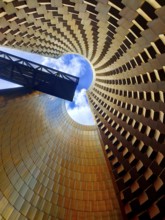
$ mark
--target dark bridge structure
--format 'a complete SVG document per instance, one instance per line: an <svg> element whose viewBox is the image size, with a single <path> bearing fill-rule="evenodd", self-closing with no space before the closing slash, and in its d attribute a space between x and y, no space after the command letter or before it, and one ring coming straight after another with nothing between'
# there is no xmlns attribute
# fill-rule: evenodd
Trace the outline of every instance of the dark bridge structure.
<svg viewBox="0 0 165 220"><path fill-rule="evenodd" d="M73 99L74 94L79 81L79 78L52 68L21 58L2 51L0 51L0 78L9 81L23 86L33 90L37 90L66 100L72 101Z"/></svg>

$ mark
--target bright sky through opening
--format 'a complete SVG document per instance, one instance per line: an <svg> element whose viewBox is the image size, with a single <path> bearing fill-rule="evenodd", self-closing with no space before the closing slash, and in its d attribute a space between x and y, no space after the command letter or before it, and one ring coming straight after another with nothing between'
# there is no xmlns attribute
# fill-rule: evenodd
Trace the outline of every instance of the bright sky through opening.
<svg viewBox="0 0 165 220"><path fill-rule="evenodd" d="M81 56L76 54L67 54L57 59L46 57L36 54L34 54L18 50L4 47L0 47L0 50L32 61L64 72L72 75L77 76L80 78L79 83L76 90L73 102L66 101L65 103L68 114L70 115L72 119L81 124L86 125L93 125L95 124L92 113L91 112L86 95L86 90L88 89L92 82L93 76L93 72L91 66L87 60ZM0 80L0 89L17 87L20 86L3 80Z"/></svg>

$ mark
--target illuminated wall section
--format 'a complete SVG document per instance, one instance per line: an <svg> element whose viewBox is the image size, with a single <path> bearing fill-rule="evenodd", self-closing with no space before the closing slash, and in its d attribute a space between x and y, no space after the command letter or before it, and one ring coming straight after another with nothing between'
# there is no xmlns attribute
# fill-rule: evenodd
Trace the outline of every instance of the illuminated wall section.
<svg viewBox="0 0 165 220"><path fill-rule="evenodd" d="M11 1L3 0L1 4L0 14L1 18L1 30L0 41L1 45L18 48L54 57L71 52L82 54L90 61L93 66L95 73L95 80L88 93L90 104L96 119L104 144L110 166L113 173L116 184L120 192L120 197L126 214L129 219L163 219L164 215L164 173L165 161L164 157L165 151L165 78L164 68L165 58L165 0L100 0L96 1L84 0L60 0L56 1L46 0Z"/></svg>
<svg viewBox="0 0 165 220"><path fill-rule="evenodd" d="M3 219L95 219L96 217L100 219L106 218L121 219L120 210L114 190L112 182L104 156L98 134L97 126L82 126L73 121L67 114L64 103L60 100L47 95L31 94L24 95L11 98L9 93L10 99L3 100L4 105L0 109L0 153L0 217Z"/></svg>

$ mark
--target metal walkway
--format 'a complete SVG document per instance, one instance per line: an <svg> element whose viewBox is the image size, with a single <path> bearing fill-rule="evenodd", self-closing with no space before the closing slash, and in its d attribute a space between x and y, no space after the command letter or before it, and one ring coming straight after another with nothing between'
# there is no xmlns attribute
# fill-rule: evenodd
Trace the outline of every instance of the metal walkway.
<svg viewBox="0 0 165 220"><path fill-rule="evenodd" d="M2 51L0 51L0 78L11 82L16 83L31 89L40 91L57 97L71 101L73 100L74 93L79 81L79 78L62 72L36 63L7 53Z"/></svg>

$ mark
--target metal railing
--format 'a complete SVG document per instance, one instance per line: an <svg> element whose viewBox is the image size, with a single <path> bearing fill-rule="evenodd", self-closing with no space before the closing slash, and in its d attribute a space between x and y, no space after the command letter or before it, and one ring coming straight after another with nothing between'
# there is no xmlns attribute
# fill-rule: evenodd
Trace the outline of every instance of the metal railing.
<svg viewBox="0 0 165 220"><path fill-rule="evenodd" d="M46 73L55 75L56 76L67 80L72 81L78 84L79 80L79 78L77 77L63 72L46 66L36 63L32 61L27 60L23 58L18 57L14 55L10 54L6 52L0 51L0 58L4 58L8 60L13 61L13 62L18 63L31 68L37 70L39 70Z"/></svg>
<svg viewBox="0 0 165 220"><path fill-rule="evenodd" d="M38 90L45 93L59 97L65 99L72 101L76 87L79 81L79 78L55 69L30 61L2 51L0 51L0 78L15 83L19 84L34 90Z"/></svg>

